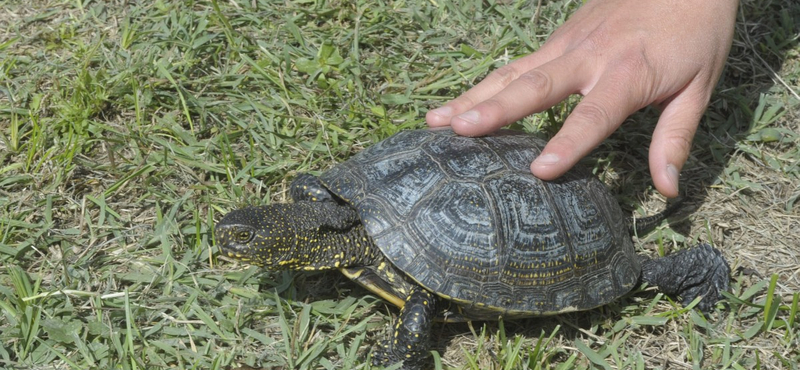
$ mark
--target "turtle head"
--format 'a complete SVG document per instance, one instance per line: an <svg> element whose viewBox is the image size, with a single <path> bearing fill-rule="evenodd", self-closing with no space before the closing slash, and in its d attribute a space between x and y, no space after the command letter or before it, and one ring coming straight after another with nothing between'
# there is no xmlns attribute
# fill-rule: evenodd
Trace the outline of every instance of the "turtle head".
<svg viewBox="0 0 800 370"><path fill-rule="evenodd" d="M229 257L241 260L256 265L272 269L288 268L293 260L293 253L297 243L297 235L293 229L292 214L285 203L265 206L251 207L235 210L225 215L215 227L215 234L216 242L222 253Z"/></svg>

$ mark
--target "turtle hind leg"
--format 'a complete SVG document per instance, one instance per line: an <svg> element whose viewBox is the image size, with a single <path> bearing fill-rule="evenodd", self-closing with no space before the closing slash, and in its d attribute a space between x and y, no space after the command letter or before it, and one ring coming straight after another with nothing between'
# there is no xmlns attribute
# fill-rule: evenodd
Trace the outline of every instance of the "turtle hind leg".
<svg viewBox="0 0 800 370"><path fill-rule="evenodd" d="M680 297L683 303L689 303L699 296L703 298L696 307L703 312L709 312L717 302L723 298L721 291L728 291L731 270L727 262L718 249L704 243L694 248L682 251L662 258L652 259L643 259L642 264L642 280L648 284L657 286L660 290L667 294Z"/></svg>
<svg viewBox="0 0 800 370"><path fill-rule="evenodd" d="M401 370L419 370L423 368L429 354L431 328L435 315L435 307L437 298L431 293L417 286L411 292L406 299L405 303L389 336L374 355L373 360L373 365L386 366L401 362L403 363Z"/></svg>
<svg viewBox="0 0 800 370"><path fill-rule="evenodd" d="M289 191L291 197L295 202L304 201L320 202L331 201L331 202L335 201L332 194L328 190L316 176L306 173L300 173L291 183Z"/></svg>

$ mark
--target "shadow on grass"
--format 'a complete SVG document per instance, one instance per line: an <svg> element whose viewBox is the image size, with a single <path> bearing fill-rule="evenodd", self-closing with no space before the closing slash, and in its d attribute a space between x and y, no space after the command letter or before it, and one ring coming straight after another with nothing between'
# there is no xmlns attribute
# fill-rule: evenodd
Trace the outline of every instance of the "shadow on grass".
<svg viewBox="0 0 800 370"><path fill-rule="evenodd" d="M504 341L524 340L522 362L551 363L566 361L568 355L560 348L586 337L587 333L599 337L606 337L606 333L617 330L608 326L607 322L619 322L625 318L638 315L647 316L648 302L652 302L658 292L636 288L631 292L608 304L595 309L549 316L497 321L479 321L451 323L437 322L433 325L431 349L443 356L450 350L463 351L463 348L470 348L470 356L482 358L486 356L496 363L500 354L508 345ZM350 281L336 270L322 272L272 273L264 274L260 291L277 290L282 299L303 302L311 302L331 299L337 301L351 296L359 301L366 297L375 295L359 285ZM364 358L375 350L380 342L389 334L388 330L397 318L399 309L375 297L380 302L369 310L389 315L391 323L376 325L367 333L368 348L364 348ZM637 325L645 331L656 332L663 329L658 325ZM538 345L542 347L535 358L527 358ZM626 327L637 326L626 322ZM475 346L476 339L482 345Z"/></svg>
<svg viewBox="0 0 800 370"><path fill-rule="evenodd" d="M800 3L787 1L769 2L765 7L762 1L743 1L740 6L734 41L726 67L696 134L688 161L682 170L680 188L686 200L681 215L695 211L708 197L709 186L723 181L732 155L737 149L737 145L747 140L749 136L760 129L757 107L777 89L788 89L780 84L775 72L780 71L790 51L798 44L796 25L800 25ZM607 158L613 168L618 169L621 175L612 185L612 193L619 194L624 208L633 209L653 192L648 162L648 152L652 134L659 116L655 109L647 108L635 114L600 147L591 156L598 158Z"/></svg>

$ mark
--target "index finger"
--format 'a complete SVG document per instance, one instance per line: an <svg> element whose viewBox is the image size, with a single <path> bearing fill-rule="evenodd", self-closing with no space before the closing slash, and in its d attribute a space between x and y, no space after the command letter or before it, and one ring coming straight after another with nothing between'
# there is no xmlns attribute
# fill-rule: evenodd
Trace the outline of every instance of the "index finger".
<svg viewBox="0 0 800 370"><path fill-rule="evenodd" d="M451 118L465 112L498 93L524 73L538 67L554 58L555 54L554 49L546 44L540 50L512 62L492 72L476 85L461 95L439 108L429 111L426 115L426 120L429 126L433 127L448 126L451 122Z"/></svg>
<svg viewBox="0 0 800 370"><path fill-rule="evenodd" d="M501 127L517 121L531 114L546 110L592 82L592 70L587 64L584 57L576 53L569 53L539 67L524 73L495 95L479 103L466 112L452 118L450 124L457 133L467 136L478 136L488 134L495 131Z"/></svg>

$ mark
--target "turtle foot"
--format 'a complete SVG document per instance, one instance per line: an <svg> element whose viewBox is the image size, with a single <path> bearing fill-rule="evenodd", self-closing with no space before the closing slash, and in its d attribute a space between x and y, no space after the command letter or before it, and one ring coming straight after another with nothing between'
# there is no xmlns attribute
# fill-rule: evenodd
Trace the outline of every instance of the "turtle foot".
<svg viewBox="0 0 800 370"><path fill-rule="evenodd" d="M405 301L394 327L389 336L375 353L373 359L373 365L385 366L402 362L401 370L420 370L427 362L429 355L429 349L430 333L435 311L436 297L431 293L419 287L412 289Z"/></svg>
<svg viewBox="0 0 800 370"><path fill-rule="evenodd" d="M642 279L649 284L657 286L660 290L667 294L680 297L683 303L690 303L697 297L703 297L696 307L703 312L709 312L722 297L721 291L728 291L731 269L719 250L708 244L703 243L694 248L656 259L650 259L643 261L642 270Z"/></svg>

